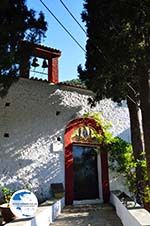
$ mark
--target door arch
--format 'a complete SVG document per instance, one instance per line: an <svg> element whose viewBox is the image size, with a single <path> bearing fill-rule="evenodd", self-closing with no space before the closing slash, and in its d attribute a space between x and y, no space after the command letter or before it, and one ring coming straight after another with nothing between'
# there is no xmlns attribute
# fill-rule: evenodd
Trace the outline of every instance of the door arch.
<svg viewBox="0 0 150 226"><path fill-rule="evenodd" d="M79 118L73 120L68 124L66 128L64 137L65 147L65 199L66 205L74 204L73 203L74 197L73 190L74 192L73 183L73 179L74 175L73 170L73 150L72 152L73 143L71 138L74 131L78 128L82 126L86 126L92 128L98 133L103 135L103 131L100 125L98 125L96 121L94 119L90 118ZM109 187L108 167L108 163L107 152L102 151L100 155L101 167L101 172L102 190L103 201L106 202L110 201L109 200L109 192L110 194Z"/></svg>

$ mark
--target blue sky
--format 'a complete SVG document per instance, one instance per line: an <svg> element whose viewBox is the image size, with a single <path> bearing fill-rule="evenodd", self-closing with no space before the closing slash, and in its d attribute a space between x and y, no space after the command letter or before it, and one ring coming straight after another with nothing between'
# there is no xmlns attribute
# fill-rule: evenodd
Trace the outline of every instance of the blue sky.
<svg viewBox="0 0 150 226"><path fill-rule="evenodd" d="M46 34L46 37L42 44L50 47L58 49L62 51L62 55L59 61L59 80L62 81L69 80L77 78L77 67L80 63L84 68L85 60L85 54L70 37L55 20L42 4L39 0L27 0L28 7L34 9L37 13L41 11L45 14L45 18L48 24L48 30ZM80 28L68 13L59 0L43 0L43 1L61 22L69 31L80 44L84 49L86 44L86 36ZM81 14L83 7L84 0L62 0L65 4L80 23L84 28L84 24L81 19Z"/></svg>

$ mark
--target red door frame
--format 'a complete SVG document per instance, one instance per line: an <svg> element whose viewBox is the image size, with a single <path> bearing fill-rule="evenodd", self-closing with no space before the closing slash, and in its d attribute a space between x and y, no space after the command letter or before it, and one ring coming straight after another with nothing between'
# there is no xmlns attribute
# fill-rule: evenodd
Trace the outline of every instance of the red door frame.
<svg viewBox="0 0 150 226"><path fill-rule="evenodd" d="M73 203L73 163L72 144L71 137L73 132L82 125L91 127L97 131L97 133L99 133L103 134L103 132L101 126L99 126L95 120L91 118L80 118L72 121L68 124L66 128L64 137L65 145L65 199L66 205L72 205ZM101 152L101 166L102 188L103 200L104 202L108 202L110 193L109 186L108 165L108 157L107 152Z"/></svg>

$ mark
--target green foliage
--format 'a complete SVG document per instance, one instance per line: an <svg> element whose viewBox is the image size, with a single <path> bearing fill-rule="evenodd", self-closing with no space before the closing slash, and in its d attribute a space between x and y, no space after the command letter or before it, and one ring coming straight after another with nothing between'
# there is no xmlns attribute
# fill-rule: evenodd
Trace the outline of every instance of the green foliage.
<svg viewBox="0 0 150 226"><path fill-rule="evenodd" d="M1 184L0 185L0 193L2 198L2 202L5 203L7 203L9 207L9 203L12 196L17 190L18 189L11 189L10 187L4 186ZM25 183L22 187L22 188L19 189L24 189L31 190L31 184L27 183Z"/></svg>
<svg viewBox="0 0 150 226"><path fill-rule="evenodd" d="M120 102L128 97L134 103L140 103L142 114L144 138L144 145L146 154L147 166L147 172L150 184L150 151L150 144L149 140L150 126L149 116L150 112L149 91L149 87L150 49L150 1L145 0L139 1L135 0L131 1L123 0L124 1L106 0L96 1L88 0L84 0L84 9L82 13L82 20L86 23L87 31L86 60L84 71L80 65L78 68L80 79L85 82L86 86L96 94L93 99L93 103L104 98L110 98L115 101ZM138 149L133 142L135 157ZM136 132L132 130L131 132L136 138ZM130 163L132 169L135 163ZM136 164L141 164L137 162Z"/></svg>
<svg viewBox="0 0 150 226"><path fill-rule="evenodd" d="M118 137L116 137L111 144L110 148L109 157L110 163L110 167L111 169L116 171L119 173L120 173L126 177L129 189L131 192L135 193L135 188L136 177L135 173L136 167L136 163L134 159L132 147L132 145L130 144Z"/></svg>
<svg viewBox="0 0 150 226"><path fill-rule="evenodd" d="M146 163L146 159L135 161L133 154L133 152L132 145L130 144L118 137L115 137L110 146L109 151L110 168L125 176L127 180L128 187L130 191L135 197L137 196L137 192L139 192L138 196L140 197L141 203L146 202L150 202L150 188L148 184L147 185L148 179L147 174ZM137 185L136 170L139 166L142 171L144 175L144 177L143 181L138 181ZM138 184L138 189L137 187Z"/></svg>
<svg viewBox="0 0 150 226"><path fill-rule="evenodd" d="M148 185L146 185L144 189L144 202L146 203L150 203L150 186Z"/></svg>
<svg viewBox="0 0 150 226"><path fill-rule="evenodd" d="M1 186L2 199L4 203L8 203L9 204L11 197L15 191L16 190L11 190L10 188L3 186Z"/></svg>
<svg viewBox="0 0 150 226"><path fill-rule="evenodd" d="M93 118L99 127L100 126L101 126L103 133L104 134L99 134L95 131L93 131L94 135L94 136L98 142L99 143L101 143L105 145L105 149L106 151L106 146L110 144L112 142L113 138L112 134L109 132L110 126L111 128L111 123L105 120L104 119L101 113L99 112L95 113L97 112L92 112L84 114L85 119L86 118L90 117L88 118Z"/></svg>
<svg viewBox="0 0 150 226"><path fill-rule="evenodd" d="M99 143L101 143L101 144L103 148L98 149L98 152L102 150L105 151L109 152L109 165L112 170L117 172L123 175L127 180L127 184L130 191L136 196L137 192L136 173L136 169L139 165L142 172L143 170L144 176L144 181L142 181L142 186L144 186L144 189L141 189L141 194L140 192L141 199L145 201L146 202L150 201L150 188L147 184L145 187L145 182L148 181L146 167L146 160L144 159L136 161L135 161L133 153L132 145L118 137L113 137L112 133L109 131L111 127L111 123L107 122L103 117L101 113L97 112L99 113L87 113L83 116L89 118L93 118L102 129L104 133L102 134L104 135L98 134L97 134L96 130L94 135ZM139 181L139 186L141 186L141 181ZM144 154L143 152L142 155Z"/></svg>
<svg viewBox="0 0 150 226"><path fill-rule="evenodd" d="M130 169L131 170L135 167L133 163L134 160L133 155L132 148L131 144L130 144L118 137L115 137L112 142L111 144L110 151L110 157L111 168L117 170L117 171L125 174L131 173L128 170ZM116 163L117 161L117 165Z"/></svg>
<svg viewBox="0 0 150 226"><path fill-rule="evenodd" d="M84 82L79 79L74 79L70 80L64 81L65 84L73 85L77 85L78 87L78 85L84 88L86 88L85 84L84 83Z"/></svg>
<svg viewBox="0 0 150 226"><path fill-rule="evenodd" d="M82 20L86 23L87 31L87 36L88 36L86 48L87 52L86 57L85 69L83 71L81 66L79 66L78 70L80 77L90 89L94 91L95 95L95 100L103 99L103 97L109 97L116 101L121 101L122 99L126 99L129 90L128 83L132 84L135 90L138 91L141 84L139 77L142 74L138 72L144 67L143 73L148 73L149 65L149 55L148 50L150 46L149 38L150 20L150 2L146 0L140 1L132 0L134 1L127 1L103 0L99 1L85 0L84 9L82 13Z"/></svg>
<svg viewBox="0 0 150 226"><path fill-rule="evenodd" d="M91 112L89 113L84 114L84 117L89 118L93 118L96 122L98 126L101 126L103 133L102 135L95 132L95 135L98 141L101 141L98 143L102 143L103 146L105 151L109 151L110 155L111 168L116 170L119 172L123 172L127 171L128 173L128 170L135 167L134 158L133 156L132 145L130 144L118 137L114 137L110 131L109 131L111 127L112 126L110 122L109 122L103 118L102 113L98 112L96 113ZM115 164L117 161L117 165Z"/></svg>
<svg viewBox="0 0 150 226"><path fill-rule="evenodd" d="M25 0L2 0L0 7L0 29L1 33L0 42L0 56L1 54L0 63L0 75L8 75L12 76L16 75L16 72L25 55L30 53L31 49L27 47L26 52L20 52L19 47L20 49L20 42L23 40L27 40L33 43L39 43L44 36L45 38L45 33L47 29L47 24L45 21L44 16L42 12L40 12L37 18L35 11L27 8Z"/></svg>

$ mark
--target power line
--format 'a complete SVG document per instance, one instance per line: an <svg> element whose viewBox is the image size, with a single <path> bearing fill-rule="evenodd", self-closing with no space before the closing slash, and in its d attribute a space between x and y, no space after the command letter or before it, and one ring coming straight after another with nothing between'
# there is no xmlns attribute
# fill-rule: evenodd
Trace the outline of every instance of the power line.
<svg viewBox="0 0 150 226"><path fill-rule="evenodd" d="M128 95L127 94L127 98L129 98L136 106L140 108L140 105L135 101Z"/></svg>
<svg viewBox="0 0 150 226"><path fill-rule="evenodd" d="M67 11L73 19L85 34L87 35L86 31L85 30L78 21L73 14L62 0L59 0L63 6ZM98 46L94 46L98 51L101 55L103 55L104 58L109 64L113 69L115 72L116 70L109 60L107 56L106 58L106 54L105 56L103 52ZM137 96L137 94L133 87L128 83L127 82L128 87L134 92L135 96ZM127 96L133 103L137 105L137 104L128 94Z"/></svg>
<svg viewBox="0 0 150 226"><path fill-rule="evenodd" d="M68 34L76 43L86 54L86 52L85 50L81 45L74 37L67 29L54 14L42 0L39 1L43 4L43 5L54 18L60 25ZM86 32L79 22L78 21L73 14L65 4L62 0L60 0L61 4L64 6L67 11L75 21L85 34L86 34ZM95 47L98 51L104 58L109 64L113 69L114 69L113 65L110 62L108 58L104 55L102 50L97 46L94 46L94 49Z"/></svg>
<svg viewBox="0 0 150 226"><path fill-rule="evenodd" d="M87 35L86 31L85 30L73 14L62 0L59 0L63 6L74 20L85 34ZM93 47L95 47L98 51L104 58L109 64L116 73L116 70L108 58L103 52L99 46L93 45ZM127 82L128 87L134 92L135 96L136 98L138 94L137 93L133 87L128 83ZM135 102L128 94L127 96L134 104Z"/></svg>
<svg viewBox="0 0 150 226"><path fill-rule="evenodd" d="M71 11L70 9L69 11L69 9L66 5L62 0L59 0L64 7L74 20L85 34L87 35L87 32L85 30L76 18ZM104 55L102 51L98 46L93 46L100 52L98 53L102 54L106 61L108 61L106 56Z"/></svg>
<svg viewBox="0 0 150 226"><path fill-rule="evenodd" d="M43 4L43 5L54 18L67 33L80 48L85 52L86 52L84 48L81 45L68 30L60 21L47 6L42 0L39 1ZM61 4L64 6L67 11L78 25L82 30L86 35L86 31L84 29L75 17L71 12L69 9L62 0L60 0ZM109 64L113 69L116 73L116 70L109 60L104 54L102 50L97 46L94 47L98 50L98 51L104 58ZM128 94L127 96L133 103L137 104ZM133 89L130 84L130 87L129 84L127 84L132 90L133 92ZM136 92L134 89L135 93L136 95Z"/></svg>
<svg viewBox="0 0 150 226"><path fill-rule="evenodd" d="M59 0L63 6L67 11L73 19L85 34L87 35L86 31L85 30L73 14L62 0ZM107 56L105 55L99 46L95 45L92 46L97 49L100 54L102 55L106 62L108 62L110 66L114 69L114 68Z"/></svg>
<svg viewBox="0 0 150 226"><path fill-rule="evenodd" d="M128 87L132 90L136 98L139 94L140 93L136 92L137 91L133 88L134 87L130 85L132 84L127 83Z"/></svg>
<svg viewBox="0 0 150 226"><path fill-rule="evenodd" d="M60 21L53 13L42 0L39 1L42 3L42 4L54 18L65 31L73 40L85 53L86 51L85 50L81 45L74 37L68 30Z"/></svg>
<svg viewBox="0 0 150 226"><path fill-rule="evenodd" d="M47 6L42 0L39 1L43 4L43 5L54 18L61 26L68 34L76 43L86 54L86 52L85 50L81 45L74 37L67 29L60 21ZM68 8L62 0L60 0L61 3L65 8L71 16L82 30L86 35L86 31L84 29L75 17ZM103 52L98 46L94 46L98 51L102 56L103 54L104 59L112 66L110 62L107 58L103 53Z"/></svg>
<svg viewBox="0 0 150 226"><path fill-rule="evenodd" d="M75 17L73 14L62 0L59 0L64 7L70 15L78 25L85 34L87 34L85 30L79 22Z"/></svg>

